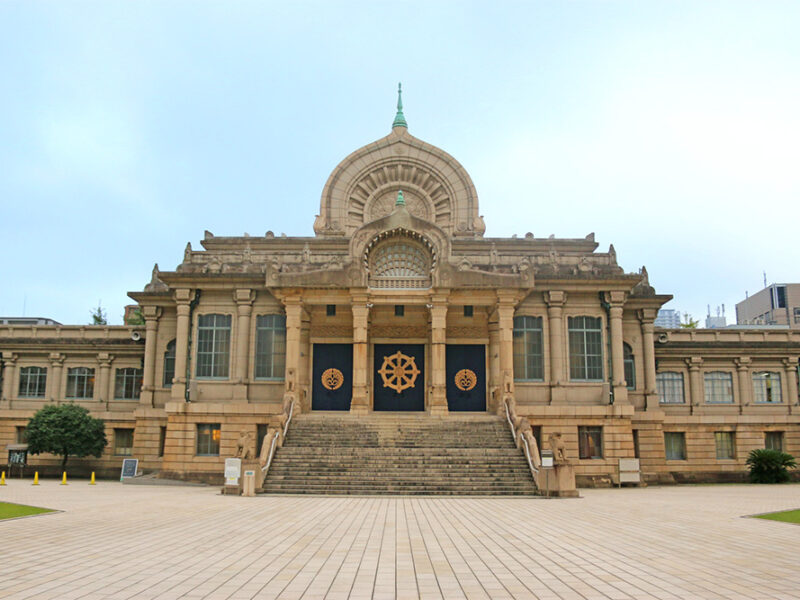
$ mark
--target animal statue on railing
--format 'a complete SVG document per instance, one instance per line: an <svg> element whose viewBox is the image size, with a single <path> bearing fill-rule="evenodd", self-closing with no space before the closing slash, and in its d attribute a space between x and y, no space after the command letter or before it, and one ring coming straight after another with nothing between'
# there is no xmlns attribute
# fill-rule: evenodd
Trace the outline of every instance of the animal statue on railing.
<svg viewBox="0 0 800 600"><path fill-rule="evenodd" d="M261 451L259 457L259 463L262 468L265 467L269 458L270 450L272 446L273 439L276 434L281 435L282 429L274 427L268 427L267 431L262 443Z"/></svg>
<svg viewBox="0 0 800 600"><path fill-rule="evenodd" d="M548 437L548 444L552 452L553 452L554 464L559 465L570 464L566 454L566 446L563 440L560 432L552 432Z"/></svg>
<svg viewBox="0 0 800 600"><path fill-rule="evenodd" d="M252 459L254 456L254 448L253 439L251 433L246 430L241 430L237 443L237 448L235 456L242 459Z"/></svg>
<svg viewBox="0 0 800 600"><path fill-rule="evenodd" d="M516 430L516 439L517 447L521 447L523 438L526 442L527 440L531 461L536 469L540 468L541 464L540 454L538 444L534 435L533 434L533 430L529 420L524 417L519 417L519 424Z"/></svg>

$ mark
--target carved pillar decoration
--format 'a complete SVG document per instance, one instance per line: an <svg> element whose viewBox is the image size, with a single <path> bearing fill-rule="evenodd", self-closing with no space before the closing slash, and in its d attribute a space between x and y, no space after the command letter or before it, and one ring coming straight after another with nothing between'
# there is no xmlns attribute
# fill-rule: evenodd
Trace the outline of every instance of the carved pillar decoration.
<svg viewBox="0 0 800 600"><path fill-rule="evenodd" d="M250 338L252 306L255 299L255 291L250 289L236 289L233 294L233 298L237 305L237 321L234 381L234 398L243 401L247 401L249 377L248 375Z"/></svg>
<svg viewBox="0 0 800 600"><path fill-rule="evenodd" d="M690 414L693 414L695 406L699 406L703 400L704 394L703 387L703 383L700 376L700 368L703 363L703 358L695 356L684 360L689 369Z"/></svg>
<svg viewBox="0 0 800 600"><path fill-rule="evenodd" d="M656 311L652 309L643 309L638 312L638 316L641 324L643 355L643 369L645 380L645 406L647 410L655 410L659 409L659 401L657 396L656 371L654 345L654 320L656 315Z"/></svg>
<svg viewBox="0 0 800 600"><path fill-rule="evenodd" d="M790 414L797 411L794 407L800 404L800 397L798 397L798 383L797 379L798 357L783 358L783 363L785 371L785 384L783 394L784 401L787 405Z"/></svg>
<svg viewBox="0 0 800 600"><path fill-rule="evenodd" d="M162 311L161 307L151 306L143 306L142 311L145 321L145 347L143 371L142 387L140 395L140 404L150 406L154 405L154 389L157 343L157 336L158 320Z"/></svg>
<svg viewBox="0 0 800 600"><path fill-rule="evenodd" d="M109 401L113 398L113 390L110 386L109 372L113 358L107 353L103 352L98 354L97 360L99 367L99 373L95 383L93 398L96 401L101 402L105 401L107 409Z"/></svg>
<svg viewBox="0 0 800 600"><path fill-rule="evenodd" d="M13 391L15 367L18 356L16 354L9 352L3 352L3 379L2 400L9 402L8 407L10 407Z"/></svg>
<svg viewBox="0 0 800 600"><path fill-rule="evenodd" d="M285 377L287 393L293 393L297 394L298 371L300 362L300 340L303 310L303 301L302 296L297 295L283 297L283 302L286 314L286 372Z"/></svg>
<svg viewBox="0 0 800 600"><path fill-rule="evenodd" d="M431 379L432 391L429 401L430 415L435 416L440 416L448 414L448 409L446 393L446 335L447 294L433 296L430 310L431 324L431 342L432 348L431 359L432 375Z"/></svg>
<svg viewBox="0 0 800 600"><path fill-rule="evenodd" d="M489 338L489 389L490 393L489 404L489 411L498 414L504 415L504 409L502 405L502 379L500 375L499 358L499 325L495 316L491 316L488 324Z"/></svg>
<svg viewBox="0 0 800 600"><path fill-rule="evenodd" d="M737 369L739 393L739 412L742 413L744 407L752 403L752 387L749 368L752 361L750 357L740 357L733 360Z"/></svg>
<svg viewBox="0 0 800 600"><path fill-rule="evenodd" d="M550 370L551 404L557 404L566 401L566 396L563 384L566 379L565 344L563 322L563 307L566 300L566 293L562 291L550 291L544 293L544 300L548 307L549 351Z"/></svg>
<svg viewBox="0 0 800 600"><path fill-rule="evenodd" d="M52 402L59 403L62 397L61 392L61 386L63 370L63 366L65 359L65 355L56 352L49 355L50 371L47 381L48 391L46 395Z"/></svg>
<svg viewBox="0 0 800 600"><path fill-rule="evenodd" d="M623 333L622 324L623 306L625 299L625 293L620 291L612 291L605 294L606 300L609 304L609 320L611 340L611 360L613 375L614 402L618 404L624 404L628 402L626 385L624 373Z"/></svg>
<svg viewBox="0 0 800 600"><path fill-rule="evenodd" d="M171 391L171 399L178 401L185 401L185 395L187 382L186 377L188 345L188 338L190 331L190 313L191 293L191 289L176 289L174 296L177 307L176 342L175 357L175 374Z"/></svg>
<svg viewBox="0 0 800 600"><path fill-rule="evenodd" d="M300 412L311 410L310 385L310 367L311 345L310 339L311 321L310 314L305 309L301 316L300 347L300 357L298 377L298 406L303 409Z"/></svg>
<svg viewBox="0 0 800 600"><path fill-rule="evenodd" d="M498 298L497 313L499 336L499 363L500 379L503 387L501 397L510 394L513 398L514 390L513 351L513 321L517 300L516 293L503 290L498 290L497 294Z"/></svg>
<svg viewBox="0 0 800 600"><path fill-rule="evenodd" d="M369 310L368 296L364 294L354 294L352 298L353 328L353 388L350 413L365 414L369 412L370 408L367 381L368 377L368 332Z"/></svg>

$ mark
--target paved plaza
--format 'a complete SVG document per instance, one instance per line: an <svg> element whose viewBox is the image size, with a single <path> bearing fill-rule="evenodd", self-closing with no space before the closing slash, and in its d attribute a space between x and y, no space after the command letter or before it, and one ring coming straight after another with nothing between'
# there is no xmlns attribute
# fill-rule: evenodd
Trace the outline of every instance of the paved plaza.
<svg viewBox="0 0 800 600"><path fill-rule="evenodd" d="M2 545L0 598L116 599L243 598L541 598L682 599L693 598L766 599L800 598L800 526L741 517L749 514L800 507L800 486L696 486L611 490L582 490L583 498L570 500L406 497L222 497L216 488L133 486L104 481L93 487L81 480L64 487L50 480L35 488L27 481L12 480L0 492L0 500L50 507L64 512L0 522Z"/></svg>

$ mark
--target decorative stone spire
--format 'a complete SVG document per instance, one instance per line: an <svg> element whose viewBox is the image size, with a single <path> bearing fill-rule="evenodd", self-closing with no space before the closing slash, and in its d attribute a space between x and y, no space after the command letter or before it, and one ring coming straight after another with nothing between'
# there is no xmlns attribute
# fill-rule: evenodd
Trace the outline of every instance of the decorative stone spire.
<svg viewBox="0 0 800 600"><path fill-rule="evenodd" d="M393 123L392 128L402 127L407 129L407 125L402 109L402 95L401 83L398 83L398 91L397 112Z"/></svg>
<svg viewBox="0 0 800 600"><path fill-rule="evenodd" d="M402 190L399 190L395 205L395 207L406 206Z"/></svg>

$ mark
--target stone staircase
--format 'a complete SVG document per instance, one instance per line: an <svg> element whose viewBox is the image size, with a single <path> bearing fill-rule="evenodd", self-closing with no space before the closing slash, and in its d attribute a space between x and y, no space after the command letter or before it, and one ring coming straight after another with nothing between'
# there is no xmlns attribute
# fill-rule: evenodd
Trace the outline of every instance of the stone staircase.
<svg viewBox="0 0 800 600"><path fill-rule="evenodd" d="M388 413L359 416L337 413L312 413L294 416L284 446L278 449L263 487L263 492L274 494L338 494L367 495L390 494L413 495L532 495L537 493L528 465L521 451L515 447L506 423L499 417L483 415L432 417L426 414Z"/></svg>

